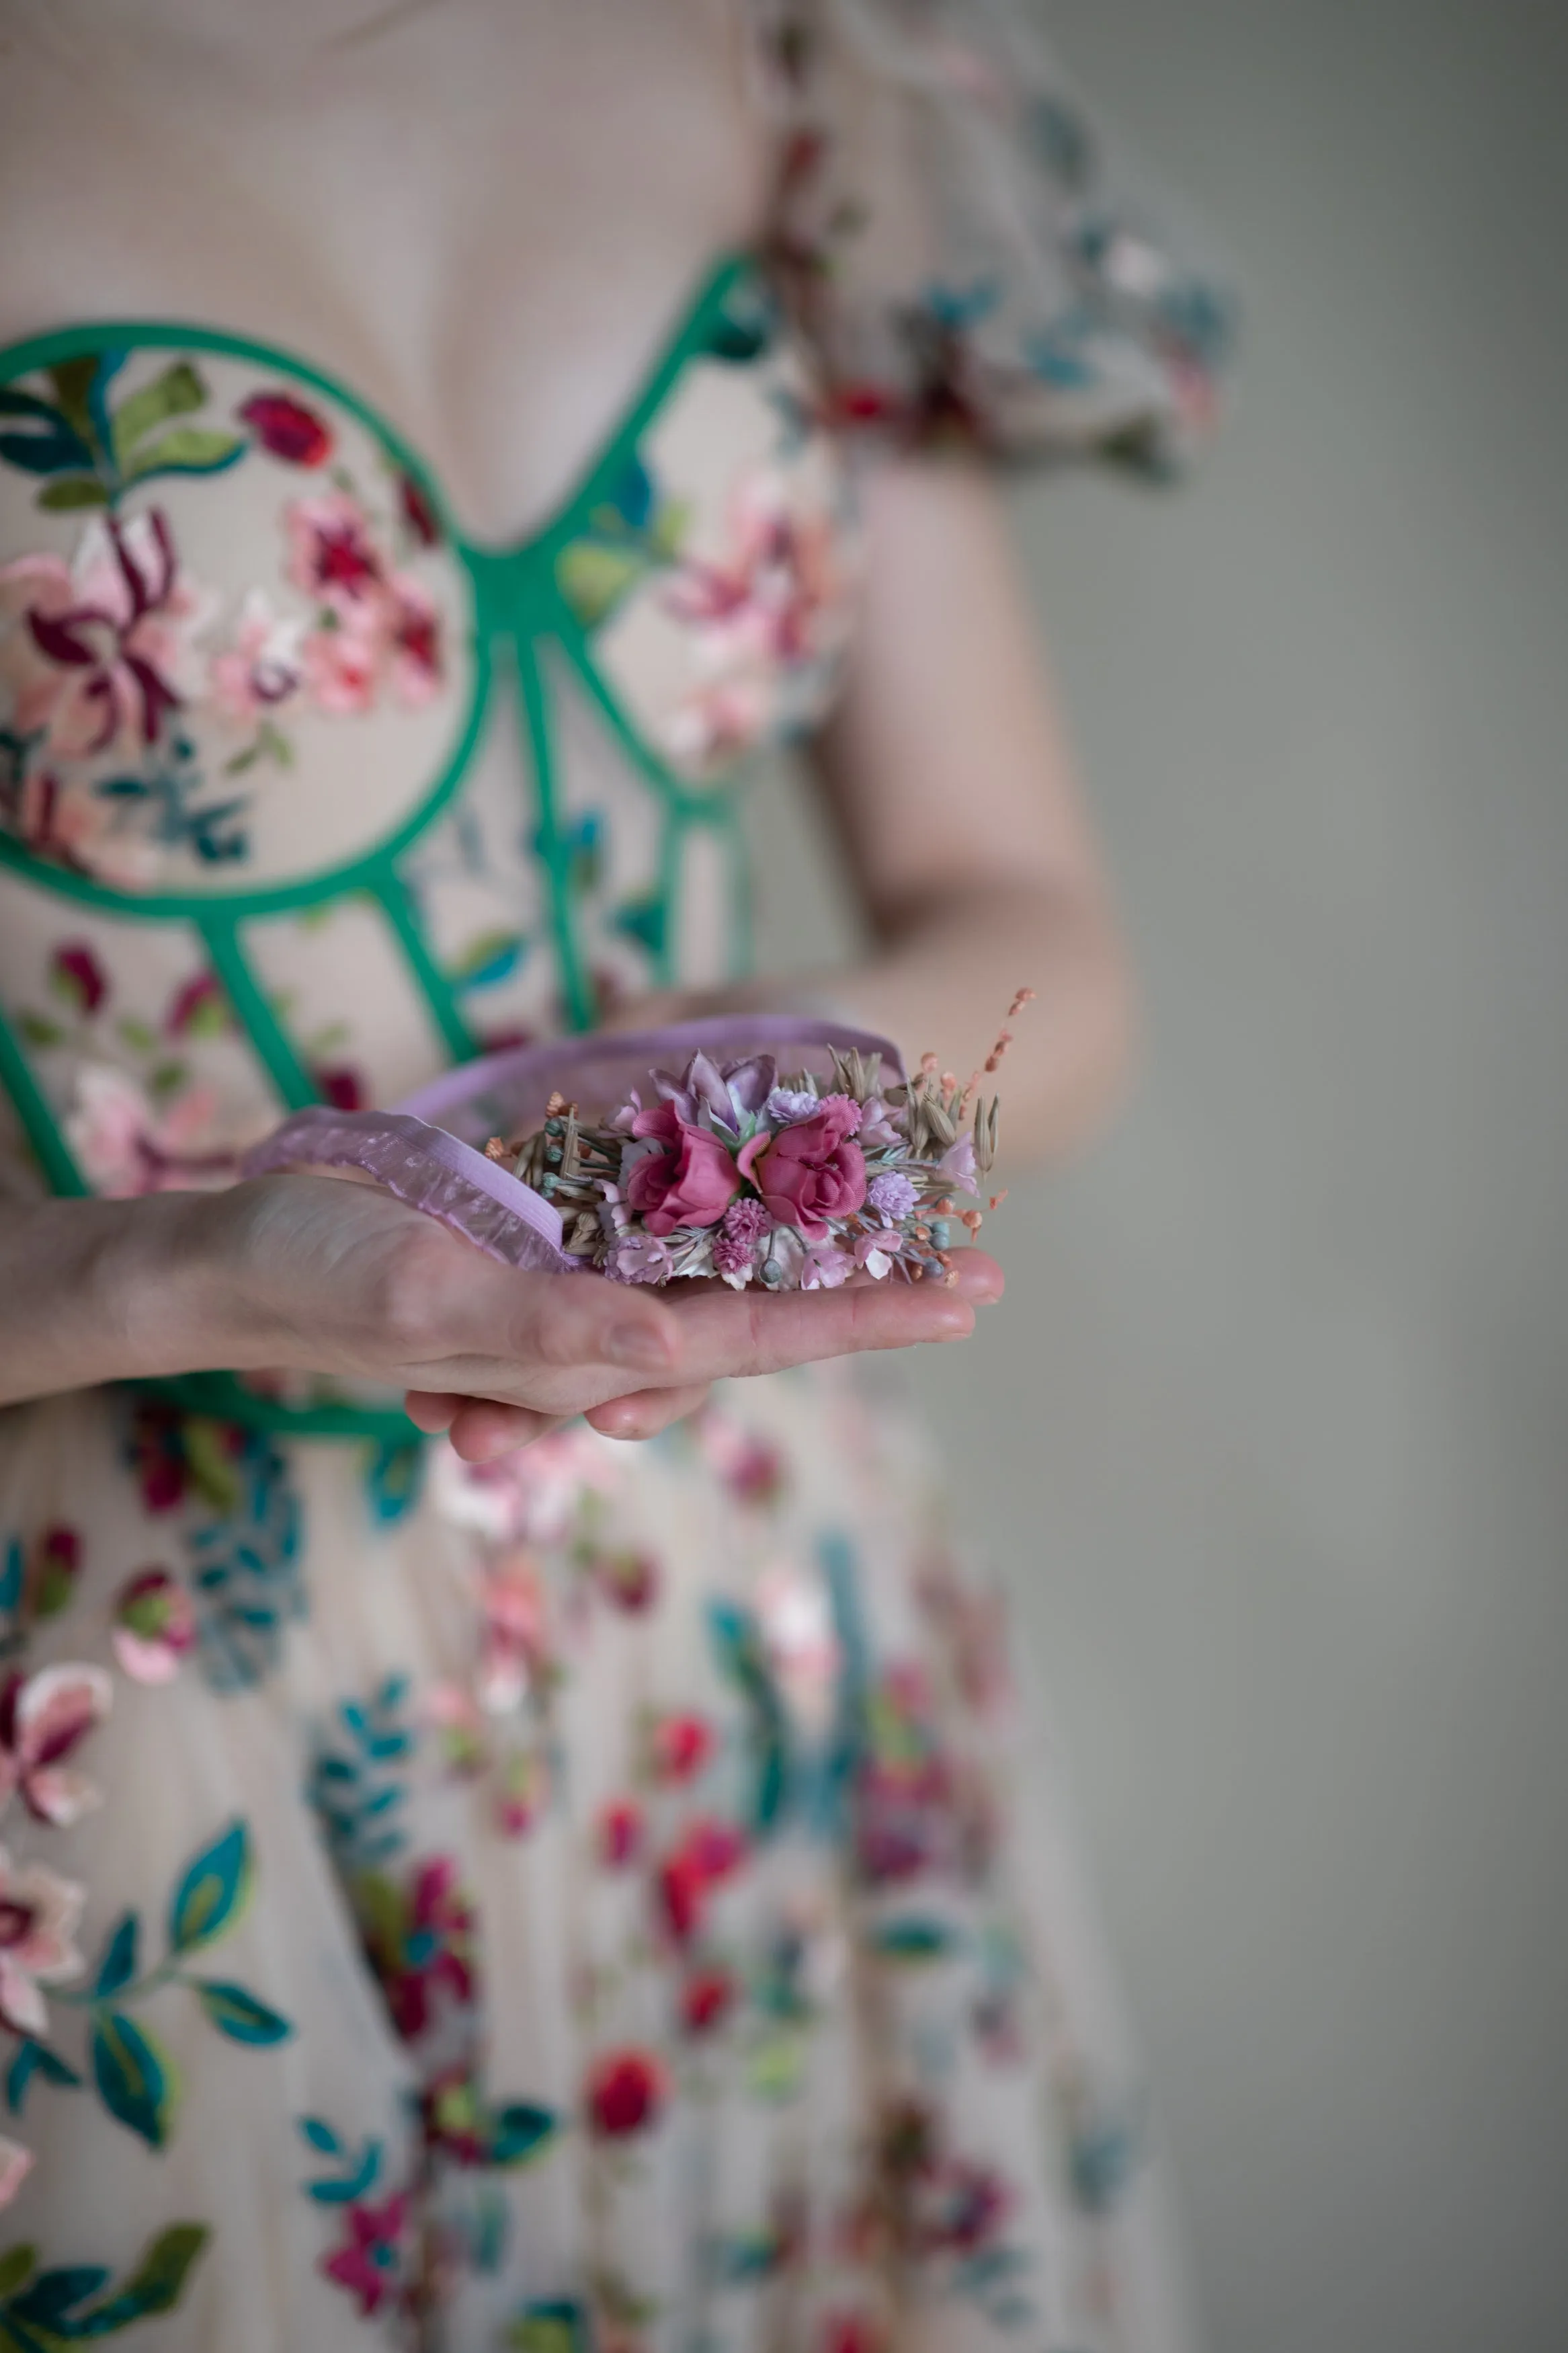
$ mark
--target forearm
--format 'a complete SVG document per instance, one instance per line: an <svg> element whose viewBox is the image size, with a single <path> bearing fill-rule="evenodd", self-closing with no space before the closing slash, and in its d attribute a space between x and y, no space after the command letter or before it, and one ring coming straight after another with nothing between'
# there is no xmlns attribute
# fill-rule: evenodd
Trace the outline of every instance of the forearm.
<svg viewBox="0 0 1568 2353"><path fill-rule="evenodd" d="M200 1368L217 1361L210 1322L211 1285L203 1259L201 1197L174 1194L137 1201L57 1201L0 1212L0 1405L124 1378L155 1377Z"/></svg>

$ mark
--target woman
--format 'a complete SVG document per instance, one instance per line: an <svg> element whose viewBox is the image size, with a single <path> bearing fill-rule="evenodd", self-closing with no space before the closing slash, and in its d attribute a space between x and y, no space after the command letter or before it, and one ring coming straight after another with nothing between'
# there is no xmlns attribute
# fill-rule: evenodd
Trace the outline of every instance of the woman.
<svg viewBox="0 0 1568 2353"><path fill-rule="evenodd" d="M705 1397L711 1380L965 1335L1001 1277L970 1252L954 1293L885 1284L752 1303L504 1271L384 1195L304 1175L236 1182L243 1149L302 1102L391 1103L440 1066L510 1038L742 1004L824 1008L963 1066L1021 979L1042 1000L1007 1067L1012 1144L1054 1149L1094 1115L1117 1074L1126 993L1101 881L973 446L1172 459L1208 406L1213 303L1108 207L1093 135L999 10L710 0L522 10L490 0L291 0L261 15L220 0L12 0L5 16L0 278L0 1071L10 1112L0 1245L0 1500L6 1638L0 2007L9 2052L0 2319L18 2345L127 2331L165 2347L773 2348L1167 2346L1177 2324L1128 2146L1127 2085L1059 1872L1005 1818L1010 1726L993 1604L946 1551L910 1445L828 1373ZM810 733L874 941L855 967L773 986L748 978L737 763L782 732Z"/></svg>

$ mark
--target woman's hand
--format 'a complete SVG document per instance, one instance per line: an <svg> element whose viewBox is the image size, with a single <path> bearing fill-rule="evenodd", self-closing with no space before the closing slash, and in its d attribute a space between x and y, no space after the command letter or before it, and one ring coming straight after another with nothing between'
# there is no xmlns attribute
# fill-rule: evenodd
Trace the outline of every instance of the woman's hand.
<svg viewBox="0 0 1568 2353"><path fill-rule="evenodd" d="M976 1304L1001 1295L1001 1271L979 1252L963 1252L954 1288L858 1280L834 1292L739 1294L720 1284L683 1284L661 1294L587 1274L542 1274L510 1270L380 1189L321 1175L267 1176L192 1204L197 1251L212 1268L219 1361L237 1369L297 1370L372 1380L406 1390L410 1413L423 1429L448 1430L460 1453L476 1460L526 1443L563 1419L583 1414L611 1436L646 1437L697 1407L712 1380L768 1372L838 1355L968 1336Z"/></svg>

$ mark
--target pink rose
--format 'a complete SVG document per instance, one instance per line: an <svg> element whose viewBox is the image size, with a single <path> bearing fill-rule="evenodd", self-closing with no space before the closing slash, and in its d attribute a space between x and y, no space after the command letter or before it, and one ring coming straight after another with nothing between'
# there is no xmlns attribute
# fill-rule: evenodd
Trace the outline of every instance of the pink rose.
<svg viewBox="0 0 1568 2353"><path fill-rule="evenodd" d="M814 1115L788 1125L773 1136L756 1135L742 1148L738 1164L742 1174L749 1177L775 1219L796 1227L808 1242L819 1242L826 1237L828 1219L847 1217L861 1206L866 1197L867 1180L863 1152L851 1139L859 1124L859 1107L847 1096L826 1096Z"/></svg>
<svg viewBox="0 0 1568 2353"><path fill-rule="evenodd" d="M633 1124L634 1137L656 1139L660 1148L637 1161L626 1179L626 1197L629 1208L652 1235L664 1237L679 1227L709 1227L717 1223L741 1187L734 1158L711 1132L683 1121L671 1104L662 1103L638 1113Z"/></svg>

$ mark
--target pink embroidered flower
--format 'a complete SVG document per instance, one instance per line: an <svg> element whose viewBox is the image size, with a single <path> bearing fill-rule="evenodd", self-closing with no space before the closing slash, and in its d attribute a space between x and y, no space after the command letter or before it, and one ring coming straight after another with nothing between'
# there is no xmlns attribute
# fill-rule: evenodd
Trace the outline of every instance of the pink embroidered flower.
<svg viewBox="0 0 1568 2353"><path fill-rule="evenodd" d="M741 1188L735 1159L711 1132L683 1120L671 1103L659 1103L638 1113L632 1125L635 1138L655 1140L658 1149L637 1159L625 1181L627 1205L653 1235L662 1237L682 1226L704 1228L716 1224Z"/></svg>
<svg viewBox="0 0 1568 2353"><path fill-rule="evenodd" d="M176 1675L181 1660L194 1646L196 1635L195 1609L187 1590L169 1571L156 1567L143 1569L121 1588L110 1640L121 1670L134 1681L152 1686L165 1683Z"/></svg>
<svg viewBox="0 0 1568 2353"><path fill-rule="evenodd" d="M637 2047L606 2052L591 2067L584 2090L592 2129L599 2136L610 2138L626 2137L649 2127L656 2122L669 2091L668 2073L655 2053Z"/></svg>
<svg viewBox="0 0 1568 2353"><path fill-rule="evenodd" d="M386 577L385 561L374 542L370 517L350 493L336 490L291 502L285 512L289 576L303 592L342 615L378 606Z"/></svg>
<svg viewBox="0 0 1568 2353"><path fill-rule="evenodd" d="M736 1825L709 1816L694 1821L660 1867L658 1876L658 1902L664 1923L677 1945L687 1945L701 1926L710 1889L729 1877L739 1866L745 1854L744 1837Z"/></svg>
<svg viewBox="0 0 1568 2353"><path fill-rule="evenodd" d="M601 1860L607 1868L621 1869L635 1860L642 1846L644 1831L644 1819L641 1808L633 1799L608 1802L603 1809L598 1819L597 1842Z"/></svg>
<svg viewBox="0 0 1568 2353"><path fill-rule="evenodd" d="M428 549L438 544L441 537L440 527L431 501L423 488L410 474L404 472L398 477L398 505L402 522L415 542L421 548Z"/></svg>
<svg viewBox="0 0 1568 2353"><path fill-rule="evenodd" d="M166 518L153 508L128 521L97 517L86 526L69 565L52 553L24 556L0 568L0 677L15 692L14 727L23 735L42 729L47 753L66 760L138 749L159 741L167 717L200 691L205 670L194 642L215 609L216 597L182 573Z"/></svg>
<svg viewBox="0 0 1568 2353"><path fill-rule="evenodd" d="M33 2153L22 2145L0 2136L0 2209L7 2206L15 2198L35 2163Z"/></svg>
<svg viewBox="0 0 1568 2353"><path fill-rule="evenodd" d="M344 2242L336 2251L321 2258L320 2267L324 2274L357 2298L362 2317L375 2314L389 2296L397 2296L402 2266L401 2247L407 2214L407 2198L399 2192L377 2206L353 2203L344 2211Z"/></svg>
<svg viewBox="0 0 1568 2353"><path fill-rule="evenodd" d="M473 1957L474 1914L470 1900L457 1882L457 1865L451 1859L437 1856L416 1865L409 1886L402 1891L378 1880L376 1906L366 1917L363 1932L367 1956L381 1987L395 2031L405 2042L418 2039L432 2021L438 1991L465 2007L474 2000L476 1986Z"/></svg>
<svg viewBox="0 0 1568 2353"><path fill-rule="evenodd" d="M492 1715L511 1713L521 1704L530 1683L545 1669L547 1659L545 1594L539 1572L527 1554L514 1553L503 1556L485 1573L481 1591L482 1628L476 1694L480 1707Z"/></svg>
<svg viewBox="0 0 1568 2353"><path fill-rule="evenodd" d="M80 1974L84 1964L74 1940L87 1893L79 1884L61 1879L41 1863L15 1864L6 1850L0 1848L0 2017L18 2033L40 2037L47 2031L47 2013L40 1986L64 1981Z"/></svg>
<svg viewBox="0 0 1568 2353"><path fill-rule="evenodd" d="M17 1791L35 1818L57 1827L67 1827L100 1801L100 1792L85 1778L64 1762L110 1710L113 1691L108 1675L99 1666L58 1662L26 1677L14 1672L0 1692L0 1810Z"/></svg>
<svg viewBox="0 0 1568 2353"><path fill-rule="evenodd" d="M100 1009L109 993L109 982L97 955L89 944L71 942L58 948L50 958L50 985L57 994L68 998L79 1013L89 1018Z"/></svg>
<svg viewBox="0 0 1568 2353"><path fill-rule="evenodd" d="M214 703L225 716L238 723L252 724L289 701L302 686L306 675L302 647L306 625L301 617L279 612L263 589L251 588L240 607L233 642L213 658L211 673Z"/></svg>
<svg viewBox="0 0 1568 2353"><path fill-rule="evenodd" d="M69 1604L80 1571L82 1548L79 1533L69 1526L58 1524L47 1527L36 1545L29 1566L28 1605L33 1616L40 1620L58 1614Z"/></svg>
<svg viewBox="0 0 1568 2353"><path fill-rule="evenodd" d="M733 2005L736 1990L732 1975L720 1967L699 1968L689 1975L681 1988L680 2009L682 2021L689 2031L700 2035L719 2027Z"/></svg>
<svg viewBox="0 0 1568 2353"><path fill-rule="evenodd" d="M308 468L320 467L332 452L333 434L315 411L289 395L263 393L254 396L240 406L237 413L267 452L284 462Z"/></svg>
<svg viewBox="0 0 1568 2353"><path fill-rule="evenodd" d="M74 1102L64 1121L65 1133L85 1176L100 1195L123 1199L226 1182L235 1174L237 1159L234 1152L198 1148L212 1135L217 1111L216 1095L206 1088L190 1088L162 1113L155 1112L141 1086L126 1072L108 1064L86 1064L77 1072Z"/></svg>
<svg viewBox="0 0 1568 2353"><path fill-rule="evenodd" d="M825 2317L820 2343L820 2353L888 2353L888 2341L879 2324L869 2316L849 2312L837 2312Z"/></svg>
<svg viewBox="0 0 1568 2353"><path fill-rule="evenodd" d="M378 598L374 602L368 594L361 604L325 607L321 624L303 639L300 654L307 688L320 709L333 716L354 716L373 709L379 685L384 646L384 616Z"/></svg>
<svg viewBox="0 0 1568 2353"><path fill-rule="evenodd" d="M812 660L824 651L840 626L843 580L837 528L827 512L803 513L791 509L787 479L773 470L758 470L742 482L731 504L728 547L716 561L689 558L678 569L666 593L669 609L701 632L710 661L727 669L745 660L784 669Z"/></svg>
<svg viewBox="0 0 1568 2353"><path fill-rule="evenodd" d="M772 721L777 698L768 681L759 678L706 681L678 702L662 729L666 747L676 767L699 776L731 765L757 744Z"/></svg>
<svg viewBox="0 0 1568 2353"><path fill-rule="evenodd" d="M847 1217L860 1207L866 1198L867 1181L864 1155L852 1139L859 1124L859 1107L846 1095L825 1096L816 1115L795 1123L770 1137L763 1130L742 1146L738 1164L742 1174L751 1179L775 1219L795 1226L810 1243L826 1240L828 1219Z"/></svg>
<svg viewBox="0 0 1568 2353"><path fill-rule="evenodd" d="M205 969L180 985L170 1000L163 1024L166 1034L172 1038L217 1035L230 1028L234 1019L227 997L216 974Z"/></svg>
<svg viewBox="0 0 1568 2353"><path fill-rule="evenodd" d="M625 1476L624 1458L616 1446L580 1422L551 1433L531 1446L489 1462L465 1464L447 1445L435 1454L432 1475L437 1508L443 1517L492 1543L549 1546L561 1542L591 1496L609 1494Z"/></svg>
<svg viewBox="0 0 1568 2353"><path fill-rule="evenodd" d="M596 1580L606 1599L626 1614L640 1615L652 1607L658 1596L661 1581L659 1563L649 1555L631 1549L598 1554L594 1564Z"/></svg>
<svg viewBox="0 0 1568 2353"><path fill-rule="evenodd" d="M674 1713L659 1717L653 1731L650 1753L656 1778L667 1783L683 1783L694 1778L712 1757L716 1744L713 1729L702 1716L689 1713Z"/></svg>
<svg viewBox="0 0 1568 2353"><path fill-rule="evenodd" d="M387 585L386 617L386 646L394 694L405 708L416 709L428 703L439 690L443 674L441 624L437 605L426 589L409 575L394 574Z"/></svg>

